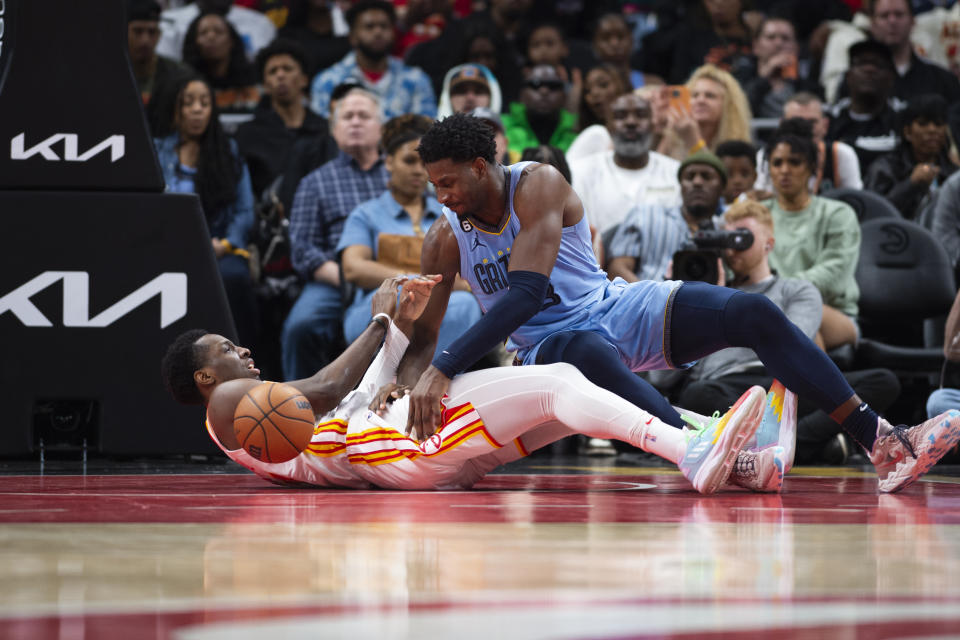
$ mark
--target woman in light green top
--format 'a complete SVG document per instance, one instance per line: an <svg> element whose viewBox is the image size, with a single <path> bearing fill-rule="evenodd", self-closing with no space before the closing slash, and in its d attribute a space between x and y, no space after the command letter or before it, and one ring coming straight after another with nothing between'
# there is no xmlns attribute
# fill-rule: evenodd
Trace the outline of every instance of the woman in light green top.
<svg viewBox="0 0 960 640"><path fill-rule="evenodd" d="M824 301L823 320L815 341L823 348L828 349L857 341L858 329L854 319L858 312L859 289L854 276L859 255L861 236L856 214L846 203L813 195L809 188L810 179L818 169L817 149L813 141L811 123L799 118L785 120L771 138L765 150L775 197L763 203L771 210L775 223L776 245L770 257L770 264L781 276L807 279L818 288Z"/></svg>

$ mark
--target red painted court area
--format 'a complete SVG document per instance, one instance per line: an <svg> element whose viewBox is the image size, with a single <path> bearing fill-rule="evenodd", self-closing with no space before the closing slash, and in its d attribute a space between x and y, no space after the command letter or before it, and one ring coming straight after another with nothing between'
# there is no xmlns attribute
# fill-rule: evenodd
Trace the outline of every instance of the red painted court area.
<svg viewBox="0 0 960 640"><path fill-rule="evenodd" d="M931 476L897 495L878 495L873 475L854 470L798 469L787 478L783 495L760 495L734 489L712 496L698 496L682 476L658 469L621 468L492 475L470 492L321 491L274 486L248 474L0 476L0 638L409 638L830 638L956 637L960 624L960 483L947 476Z"/></svg>
<svg viewBox="0 0 960 640"><path fill-rule="evenodd" d="M533 523L683 523L691 519L733 524L757 516L798 524L874 524L912 522L919 524L960 524L960 482L923 482L901 494L877 494L875 476L851 472L849 477L791 477L783 495L755 494L736 488L709 497L696 494L680 474L620 475L491 475L470 491L425 492L319 490L273 486L250 474L194 475L0 476L0 523L207 523L230 522L362 523L366 522ZM531 509L519 513L518 505Z"/></svg>

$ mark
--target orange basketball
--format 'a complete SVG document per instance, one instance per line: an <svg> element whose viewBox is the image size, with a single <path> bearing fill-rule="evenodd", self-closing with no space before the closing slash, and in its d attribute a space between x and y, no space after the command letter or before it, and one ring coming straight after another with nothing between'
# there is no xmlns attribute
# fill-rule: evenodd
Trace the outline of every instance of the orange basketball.
<svg viewBox="0 0 960 640"><path fill-rule="evenodd" d="M241 445L254 459L269 463L285 462L294 458L308 447L314 432L314 414L310 403L304 395L294 387L279 383L267 382L253 387L238 403L234 416L234 431Z"/></svg>

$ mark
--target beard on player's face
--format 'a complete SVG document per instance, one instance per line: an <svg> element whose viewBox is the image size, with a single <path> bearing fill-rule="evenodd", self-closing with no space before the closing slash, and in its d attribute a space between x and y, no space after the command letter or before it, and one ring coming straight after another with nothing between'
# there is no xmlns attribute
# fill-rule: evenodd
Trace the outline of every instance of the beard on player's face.
<svg viewBox="0 0 960 640"><path fill-rule="evenodd" d="M390 50L389 46L385 47L377 46L370 46L363 43L357 43L356 48L359 51L369 60L374 62L378 62L384 59L388 56Z"/></svg>

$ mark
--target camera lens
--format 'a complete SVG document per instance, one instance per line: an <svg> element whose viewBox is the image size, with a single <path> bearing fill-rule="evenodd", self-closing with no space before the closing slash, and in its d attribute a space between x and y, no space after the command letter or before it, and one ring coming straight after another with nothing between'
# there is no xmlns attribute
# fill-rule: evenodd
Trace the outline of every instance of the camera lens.
<svg viewBox="0 0 960 640"><path fill-rule="evenodd" d="M686 277L685 279L701 281L707 274L709 269L707 264L703 257L698 255L699 256L694 256L685 264Z"/></svg>

